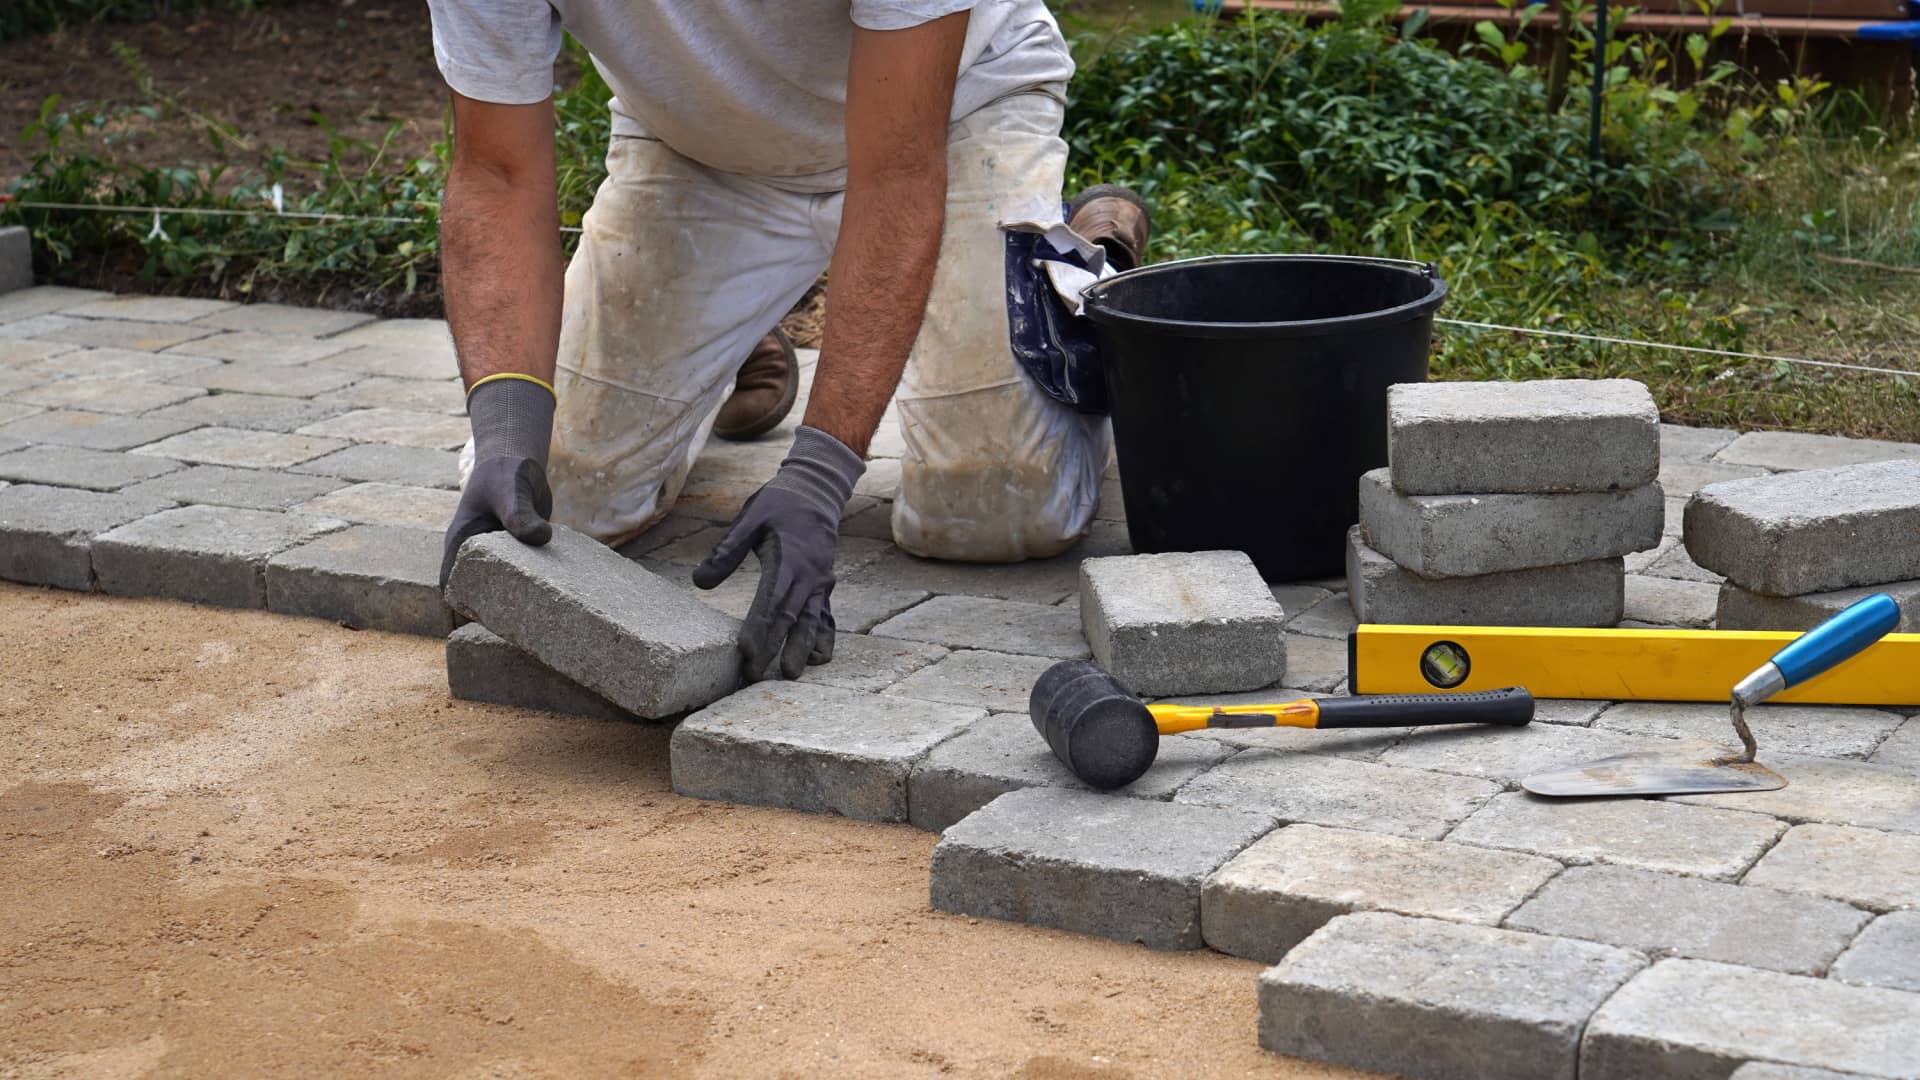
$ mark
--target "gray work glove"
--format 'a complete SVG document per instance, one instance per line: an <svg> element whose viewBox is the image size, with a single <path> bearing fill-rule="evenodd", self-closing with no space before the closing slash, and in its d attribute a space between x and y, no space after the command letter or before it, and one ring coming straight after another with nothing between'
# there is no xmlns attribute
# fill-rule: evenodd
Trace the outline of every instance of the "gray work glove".
<svg viewBox="0 0 1920 1080"><path fill-rule="evenodd" d="M713 589L729 577L752 549L760 563L759 587L738 637L744 677L750 682L761 677L777 654L784 678L797 678L808 665L831 661L835 630L829 601L834 582L833 568L840 518L865 465L857 454L829 434L803 425L775 477L753 494L710 555L693 571L692 580L700 589Z"/></svg>
<svg viewBox="0 0 1920 1080"><path fill-rule="evenodd" d="M452 520L446 532L440 581L444 589L461 545L473 536L504 529L517 539L538 547L551 539L552 499L545 472L556 401L554 392L543 383L521 378L495 378L481 382L468 395L467 407L474 439L474 462Z"/></svg>

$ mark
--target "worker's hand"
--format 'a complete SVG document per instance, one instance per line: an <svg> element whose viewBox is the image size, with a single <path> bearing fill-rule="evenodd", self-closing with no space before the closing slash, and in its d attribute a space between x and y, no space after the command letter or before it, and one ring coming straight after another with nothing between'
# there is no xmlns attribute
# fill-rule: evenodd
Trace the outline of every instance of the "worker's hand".
<svg viewBox="0 0 1920 1080"><path fill-rule="evenodd" d="M832 657L835 630L829 602L834 581L833 568L840 517L865 466L859 455L827 433L802 425L791 450L773 479L751 496L714 550L692 573L694 585L711 590L729 577L751 549L759 559L761 573L757 593L742 627L739 642L744 677L750 681L762 677L777 654L784 678L797 678L809 664L827 663Z"/></svg>
<svg viewBox="0 0 1920 1080"><path fill-rule="evenodd" d="M440 581L444 589L461 545L472 536L503 530L531 545L543 545L551 539L552 499L545 472L555 404L554 392L543 382L521 377L494 377L478 382L468 395L468 410L474 436L475 460L452 520L446 532Z"/></svg>

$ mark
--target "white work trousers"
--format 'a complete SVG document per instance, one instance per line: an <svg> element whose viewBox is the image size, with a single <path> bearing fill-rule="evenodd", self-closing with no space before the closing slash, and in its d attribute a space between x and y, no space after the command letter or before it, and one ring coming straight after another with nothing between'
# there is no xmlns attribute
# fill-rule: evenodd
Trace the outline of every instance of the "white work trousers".
<svg viewBox="0 0 1920 1080"><path fill-rule="evenodd" d="M558 405L549 471L557 520L613 545L638 534L670 510L747 353L800 298L826 268L838 233L844 195L787 191L773 181L713 171L648 138L616 137L567 277L557 376ZM1059 224L1066 146L1059 136L1064 106L1048 93L1026 93L999 100L950 126L948 192L941 252L924 320L896 396L905 455L891 526L899 547L924 556L971 561L1010 561L1058 554L1088 531L1111 438L1105 419L1078 414L1048 397L1020 370L1010 354L1003 224Z"/></svg>

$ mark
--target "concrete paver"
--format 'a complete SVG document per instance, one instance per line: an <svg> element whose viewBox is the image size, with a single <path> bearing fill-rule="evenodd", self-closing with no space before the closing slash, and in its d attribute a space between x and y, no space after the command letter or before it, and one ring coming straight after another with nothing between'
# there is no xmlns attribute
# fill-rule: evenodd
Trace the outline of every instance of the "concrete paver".
<svg viewBox="0 0 1920 1080"><path fill-rule="evenodd" d="M1788 596L1920 578L1920 546L1911 542L1920 529L1920 457L1910 459L1788 473L1716 485L1696 494L1687 506L1685 521L1686 548L1695 562L1748 590L1770 596Z"/></svg>
<svg viewBox="0 0 1920 1080"><path fill-rule="evenodd" d="M1846 952L1833 964L1832 977L1856 985L1877 986L1920 994L1920 910L1903 910L1881 915L1856 938Z"/></svg>
<svg viewBox="0 0 1920 1080"><path fill-rule="evenodd" d="M170 500L119 493L100 493L31 484L11 484L0 490L0 578L10 581L84 591L92 588L95 582L91 552L92 541L100 534L172 507Z"/></svg>
<svg viewBox="0 0 1920 1080"><path fill-rule="evenodd" d="M1089 655L1077 613L1054 606L968 596L936 596L872 628L876 635L931 642L956 649L978 649L1063 658L1075 658ZM838 608L839 590L836 586L835 599Z"/></svg>
<svg viewBox="0 0 1920 1080"><path fill-rule="evenodd" d="M98 491L114 491L182 468L177 462L116 452L90 450L71 447L31 446L0 456L0 479Z"/></svg>
<svg viewBox="0 0 1920 1080"><path fill-rule="evenodd" d="M1082 628L1095 661L1135 693L1150 695L1229 692L1255 689L1282 681L1286 670L1284 614L1249 557L1241 552L1198 552L1092 558L1081 563L1080 610Z"/></svg>
<svg viewBox="0 0 1920 1080"><path fill-rule="evenodd" d="M266 568L266 606L273 612L326 619L354 628L443 637L453 630L454 619L439 586L442 534L437 530L409 529L372 525L354 525L273 556Z"/></svg>
<svg viewBox="0 0 1920 1080"><path fill-rule="evenodd" d="M1651 800L1551 800L1513 791L1496 796L1446 837L1453 841L1528 852L1572 862L1596 862L1727 880L1737 878L1774 844L1786 826L1765 815Z"/></svg>
<svg viewBox="0 0 1920 1080"><path fill-rule="evenodd" d="M1408 494L1520 493L1625 490L1653 483L1658 469L1660 443L1657 408L1645 386L1629 379L1407 384L1390 388L1388 403L1388 453L1395 487Z"/></svg>
<svg viewBox="0 0 1920 1080"><path fill-rule="evenodd" d="M347 525L337 520L231 507L196 505L167 510L96 536L92 546L93 565L101 591L128 596L151 596L227 607L258 608L266 606L266 566L275 554Z"/></svg>
<svg viewBox="0 0 1920 1080"><path fill-rule="evenodd" d="M1247 750L1200 775L1176 792L1177 802L1246 808L1272 814L1281 821L1351 828L1424 839L1439 839L1499 791L1498 785L1479 779L1414 769L1403 769L1331 756L1277 751Z"/></svg>
<svg viewBox="0 0 1920 1080"><path fill-rule="evenodd" d="M1664 529L1665 499L1658 483L1625 490L1552 494L1407 495L1396 491L1386 469L1377 469L1362 476L1359 488L1360 525L1366 544L1406 569L1427 578L1469 577L1611 559L1658 546Z"/></svg>
<svg viewBox="0 0 1920 1080"><path fill-rule="evenodd" d="M285 468L320 456L346 445L340 440L225 427L201 427L136 448L135 452L197 463L252 468Z"/></svg>
<svg viewBox="0 0 1920 1080"><path fill-rule="evenodd" d="M549 668L524 651L519 650L478 623L469 622L453 631L447 640L446 661L450 696L462 700L477 701L608 720L632 720L632 714Z"/></svg>
<svg viewBox="0 0 1920 1080"><path fill-rule="evenodd" d="M1747 874L1743 883L1833 897L1877 911L1889 911L1912 906L1920 896L1920 836L1822 824L1795 825Z"/></svg>

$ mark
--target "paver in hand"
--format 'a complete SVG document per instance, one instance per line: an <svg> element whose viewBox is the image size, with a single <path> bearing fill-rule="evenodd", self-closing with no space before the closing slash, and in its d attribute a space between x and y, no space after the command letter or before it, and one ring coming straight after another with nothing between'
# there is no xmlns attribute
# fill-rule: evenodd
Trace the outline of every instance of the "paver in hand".
<svg viewBox="0 0 1920 1080"><path fill-rule="evenodd" d="M670 744L674 791L685 796L840 815L861 820L905 821L908 813L908 778L914 764L940 743L959 734L986 714L969 707L907 701L814 684L779 681L758 682L688 717L675 731Z"/></svg>
<svg viewBox="0 0 1920 1080"><path fill-rule="evenodd" d="M1360 479L1360 527L1368 545L1412 572L1428 578L1467 577L1609 559L1658 546L1662 533L1666 501L1657 483L1625 490L1558 494L1480 494L1417 496L1396 492L1386 469L1375 469Z"/></svg>
<svg viewBox="0 0 1920 1080"><path fill-rule="evenodd" d="M443 535L435 531L358 524L273 556L266 569L266 607L277 613L328 619L352 628L444 637L453 629L453 617L438 585Z"/></svg>
<svg viewBox="0 0 1920 1080"><path fill-rule="evenodd" d="M1635 952L1599 944L1378 912L1341 915L1315 933L1259 978L1260 1045L1275 1052L1431 1080L1571 1080L1589 1075L1577 1066L1583 1026L1608 997L1643 968L1646 960Z"/></svg>
<svg viewBox="0 0 1920 1080"><path fill-rule="evenodd" d="M1702 960L1670 959L1659 962L1629 982L1591 1017L1582 1045L1579 1076L1584 1080L1663 1080L1724 1075L1751 1059L1890 1077L1920 1075L1920 996Z"/></svg>
<svg viewBox="0 0 1920 1080"><path fill-rule="evenodd" d="M1659 467L1658 411L1645 386L1631 380L1549 380L1514 383L1420 383L1393 386L1388 397L1388 453L1394 486L1409 494L1535 493L1629 489L1652 483Z"/></svg>
<svg viewBox="0 0 1920 1080"><path fill-rule="evenodd" d="M642 717L658 718L700 707L732 691L740 683L736 622L594 541L563 526L556 526L550 543L532 548L503 532L473 537L460 550L446 593L450 605L559 672Z"/></svg>
<svg viewBox="0 0 1920 1080"><path fill-rule="evenodd" d="M108 494L29 484L12 484L0 491L0 580L85 591L94 587L91 544L98 535L169 508L174 504L164 499L120 493Z"/></svg>
<svg viewBox="0 0 1920 1080"><path fill-rule="evenodd" d="M1050 788L1027 788L1006 794L946 830L932 857L929 898L936 910L1017 922L1135 942L1160 950L1201 948L1201 889L1206 876L1274 825L1271 815Z"/></svg>
<svg viewBox="0 0 1920 1080"><path fill-rule="evenodd" d="M1227 954L1273 963L1333 918L1356 911L1377 910L1493 926L1563 869L1556 861L1529 855L1313 825L1290 825L1257 841L1207 878L1202 897L1203 932L1208 945Z"/></svg>
<svg viewBox="0 0 1920 1080"><path fill-rule="evenodd" d="M1080 566L1080 618L1093 658L1124 685L1138 694L1165 695L1250 690L1280 682L1286 674L1284 613L1247 555L1236 550L1087 558Z"/></svg>

